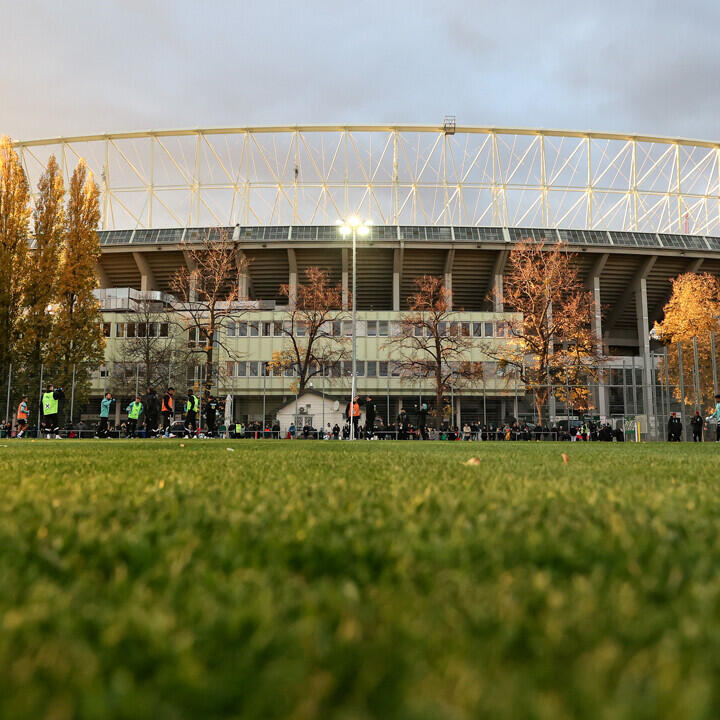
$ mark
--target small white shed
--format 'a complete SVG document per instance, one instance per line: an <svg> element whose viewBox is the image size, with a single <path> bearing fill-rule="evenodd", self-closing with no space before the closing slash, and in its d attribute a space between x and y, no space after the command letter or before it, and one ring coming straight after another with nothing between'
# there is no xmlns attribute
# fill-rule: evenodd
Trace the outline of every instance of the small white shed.
<svg viewBox="0 0 720 720"><path fill-rule="evenodd" d="M305 425L309 425L317 430L330 424L331 428L337 423L342 429L344 419L343 416L344 410L349 398L336 398L327 396L323 399L322 395L312 391L308 391L299 396L296 403L295 398L277 411L277 417L283 438L293 422L300 433ZM364 424L364 413L361 413L360 423Z"/></svg>

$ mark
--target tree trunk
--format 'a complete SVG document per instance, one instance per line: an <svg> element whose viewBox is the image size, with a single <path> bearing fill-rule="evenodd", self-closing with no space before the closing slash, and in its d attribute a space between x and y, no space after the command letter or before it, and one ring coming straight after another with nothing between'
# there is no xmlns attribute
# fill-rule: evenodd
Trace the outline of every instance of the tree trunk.
<svg viewBox="0 0 720 720"><path fill-rule="evenodd" d="M442 422L442 415L444 406L443 401L443 394L442 389L439 384L436 388L436 421L435 426L438 431L440 430Z"/></svg>

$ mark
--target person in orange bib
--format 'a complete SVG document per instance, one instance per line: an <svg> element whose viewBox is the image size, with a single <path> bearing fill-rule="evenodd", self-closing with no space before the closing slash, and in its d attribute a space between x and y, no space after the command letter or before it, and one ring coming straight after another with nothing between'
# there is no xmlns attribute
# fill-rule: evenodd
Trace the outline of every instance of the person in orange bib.
<svg viewBox="0 0 720 720"><path fill-rule="evenodd" d="M21 401L18 406L16 418L17 424L17 438L22 438L27 428L28 424L29 409L28 402L28 395L22 397Z"/></svg>

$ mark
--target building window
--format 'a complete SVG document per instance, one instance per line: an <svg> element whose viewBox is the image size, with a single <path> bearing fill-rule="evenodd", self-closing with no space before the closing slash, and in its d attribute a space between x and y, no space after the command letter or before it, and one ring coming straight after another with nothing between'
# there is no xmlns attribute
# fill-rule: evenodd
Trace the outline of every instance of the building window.
<svg viewBox="0 0 720 720"><path fill-rule="evenodd" d="M301 322L297 322L295 326L296 332L296 336L299 337L304 337L306 334L306 328L305 323Z"/></svg>
<svg viewBox="0 0 720 720"><path fill-rule="evenodd" d="M128 338L134 338L135 336L135 323L126 323L125 328L125 336Z"/></svg>
<svg viewBox="0 0 720 720"><path fill-rule="evenodd" d="M376 377L377 373L377 361L367 361L367 377Z"/></svg>
<svg viewBox="0 0 720 720"><path fill-rule="evenodd" d="M235 329L236 337L246 337L248 331L247 326L247 322L236 322L235 325Z"/></svg>
<svg viewBox="0 0 720 720"><path fill-rule="evenodd" d="M259 326L257 322L251 322L250 324L249 322L250 335L251 337L255 337L259 336Z"/></svg>
<svg viewBox="0 0 720 720"><path fill-rule="evenodd" d="M470 332L470 323L468 322L463 322L461 323L460 324L460 328L461 332L460 333L462 336L469 337L471 333Z"/></svg>
<svg viewBox="0 0 720 720"><path fill-rule="evenodd" d="M367 321L367 337L375 337L377 334L377 321Z"/></svg>
<svg viewBox="0 0 720 720"><path fill-rule="evenodd" d="M498 321L496 325L496 337L505 337L506 333L506 323Z"/></svg>
<svg viewBox="0 0 720 720"><path fill-rule="evenodd" d="M164 338L168 338L169 336L169 324L167 323L160 323L159 325L159 329L160 333L159 337Z"/></svg>
<svg viewBox="0 0 720 720"><path fill-rule="evenodd" d="M415 326L414 329L414 336L417 337L422 337L424 334L424 326L420 325L421 326Z"/></svg>
<svg viewBox="0 0 720 720"><path fill-rule="evenodd" d="M365 373L365 361L360 360L356 360L356 376L359 377L364 377ZM352 368L352 363L351 366Z"/></svg>
<svg viewBox="0 0 720 720"><path fill-rule="evenodd" d="M104 337L108 338L111 337L111 323L107 322L103 323L103 333Z"/></svg>
<svg viewBox="0 0 720 720"><path fill-rule="evenodd" d="M271 337L272 335L272 323L270 322L264 322L262 323L263 329L263 336L267 337Z"/></svg>
<svg viewBox="0 0 720 720"><path fill-rule="evenodd" d="M341 336L342 332L342 325L341 321L337 320L335 320L332 324L332 335L338 337L336 336Z"/></svg>
<svg viewBox="0 0 720 720"><path fill-rule="evenodd" d="M438 336L443 336L447 335L448 327L448 323L446 322L440 322L438 323L437 324L437 332Z"/></svg>
<svg viewBox="0 0 720 720"><path fill-rule="evenodd" d="M275 337L281 337L283 334L283 327L282 322L276 321L274 322L273 323L273 333Z"/></svg>
<svg viewBox="0 0 720 720"><path fill-rule="evenodd" d="M226 327L226 336L229 337L235 337L235 324L233 321L229 321Z"/></svg>
<svg viewBox="0 0 720 720"><path fill-rule="evenodd" d="M385 337L388 335L388 321L378 321L378 336Z"/></svg>
<svg viewBox="0 0 720 720"><path fill-rule="evenodd" d="M147 327L146 323L137 323L136 330L136 334L138 338L144 338L146 337L146 333Z"/></svg>
<svg viewBox="0 0 720 720"><path fill-rule="evenodd" d="M258 376L258 362L256 361L250 361L249 363L248 361L249 376L254 377Z"/></svg>
<svg viewBox="0 0 720 720"><path fill-rule="evenodd" d="M245 361L235 363L236 371L236 377L245 377L247 374L247 362Z"/></svg>
<svg viewBox="0 0 720 720"><path fill-rule="evenodd" d="M392 377L400 377L400 367L398 363L394 362L392 362L390 368Z"/></svg>
<svg viewBox="0 0 720 720"><path fill-rule="evenodd" d="M388 377L388 361L378 361L378 377Z"/></svg>
<svg viewBox="0 0 720 720"><path fill-rule="evenodd" d="M351 321L345 320L346 321L342 321L342 334L345 336L351 336L352 334L352 325Z"/></svg>
<svg viewBox="0 0 720 720"><path fill-rule="evenodd" d="M485 328L484 329L484 333L485 337L494 337L493 324L493 322L485 322L484 324Z"/></svg>
<svg viewBox="0 0 720 720"><path fill-rule="evenodd" d="M472 324L473 336L476 337L481 337L482 335L482 327L483 323L479 322L475 322Z"/></svg>

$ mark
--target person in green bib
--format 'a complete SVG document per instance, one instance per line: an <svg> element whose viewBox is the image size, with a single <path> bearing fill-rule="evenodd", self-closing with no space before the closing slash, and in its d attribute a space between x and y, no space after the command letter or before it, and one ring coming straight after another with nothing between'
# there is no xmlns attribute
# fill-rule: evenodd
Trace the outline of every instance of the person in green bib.
<svg viewBox="0 0 720 720"><path fill-rule="evenodd" d="M186 437L196 438L197 416L199 408L199 399L194 393L192 389L188 389L186 402L185 403L185 431Z"/></svg>
<svg viewBox="0 0 720 720"><path fill-rule="evenodd" d="M127 438L134 438L136 434L138 422L143 410L143 404L140 396L136 396L134 401L129 404L126 409L128 415L127 432Z"/></svg>
<svg viewBox="0 0 720 720"><path fill-rule="evenodd" d="M47 440L54 436L57 439L61 439L59 432L59 427L58 416L60 403L64 398L64 394L62 388L55 388L53 384L48 384L45 392L42 397L43 425Z"/></svg>

